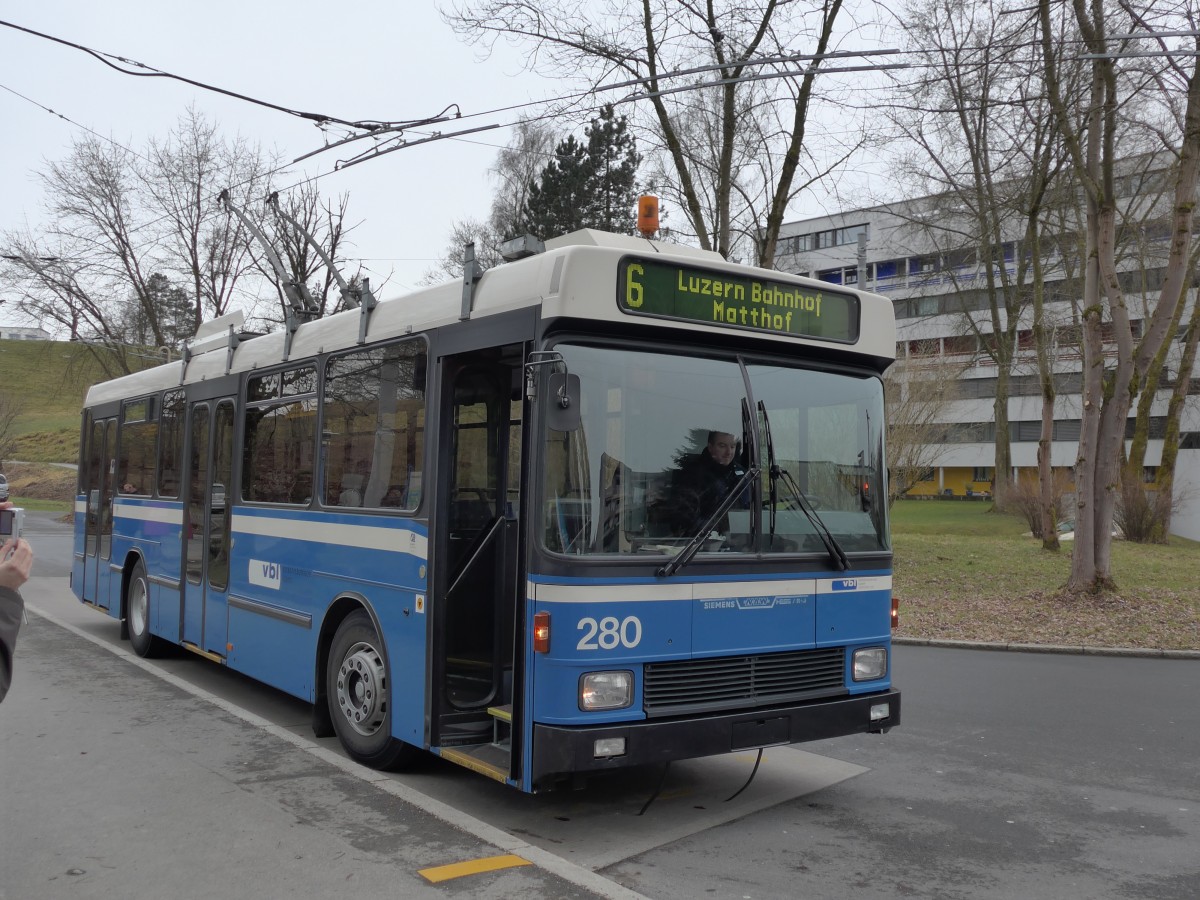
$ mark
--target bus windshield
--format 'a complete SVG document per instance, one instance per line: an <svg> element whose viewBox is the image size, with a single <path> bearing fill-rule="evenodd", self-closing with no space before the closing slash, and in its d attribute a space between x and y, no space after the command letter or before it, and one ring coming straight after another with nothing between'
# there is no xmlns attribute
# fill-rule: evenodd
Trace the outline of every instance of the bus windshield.
<svg viewBox="0 0 1200 900"><path fill-rule="evenodd" d="M571 432L548 429L545 436L541 536L547 551L571 555L674 555L696 538L703 540L698 553L828 554L822 529L847 553L888 551L883 436L882 382L873 374L832 372L753 359L566 343L554 347L580 382L580 426ZM759 476L745 479L756 468Z"/></svg>

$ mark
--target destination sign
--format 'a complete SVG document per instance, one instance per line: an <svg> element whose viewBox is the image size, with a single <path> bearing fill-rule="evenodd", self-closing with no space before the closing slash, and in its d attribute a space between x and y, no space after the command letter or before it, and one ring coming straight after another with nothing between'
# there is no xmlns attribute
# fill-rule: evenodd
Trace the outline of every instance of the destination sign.
<svg viewBox="0 0 1200 900"><path fill-rule="evenodd" d="M857 341L860 325L860 305L858 297L848 293L769 279L750 278L740 275L642 259L624 259L618 268L618 305L622 310L631 313L755 331L848 342Z"/></svg>

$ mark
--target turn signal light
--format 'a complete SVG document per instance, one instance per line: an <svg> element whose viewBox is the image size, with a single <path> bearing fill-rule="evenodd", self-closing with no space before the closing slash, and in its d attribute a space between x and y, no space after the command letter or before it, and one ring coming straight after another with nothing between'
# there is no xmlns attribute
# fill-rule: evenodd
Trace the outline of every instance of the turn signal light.
<svg viewBox="0 0 1200 900"><path fill-rule="evenodd" d="M894 596L891 600L891 627L893 630L897 628L899 623L899 599Z"/></svg>
<svg viewBox="0 0 1200 900"><path fill-rule="evenodd" d="M539 612L534 615L533 632L533 648L535 652L548 653L550 648L550 616L548 612Z"/></svg>

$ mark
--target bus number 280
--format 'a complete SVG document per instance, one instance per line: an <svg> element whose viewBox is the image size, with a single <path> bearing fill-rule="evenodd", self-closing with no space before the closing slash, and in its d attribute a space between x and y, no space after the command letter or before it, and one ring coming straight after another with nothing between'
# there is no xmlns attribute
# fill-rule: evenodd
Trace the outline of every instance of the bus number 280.
<svg viewBox="0 0 1200 900"><path fill-rule="evenodd" d="M634 648L640 643L642 635L642 625L637 617L631 616L619 621L616 617L606 617L599 620L589 617L581 619L577 625L577 630L584 633L577 644L576 650L613 650L619 647Z"/></svg>

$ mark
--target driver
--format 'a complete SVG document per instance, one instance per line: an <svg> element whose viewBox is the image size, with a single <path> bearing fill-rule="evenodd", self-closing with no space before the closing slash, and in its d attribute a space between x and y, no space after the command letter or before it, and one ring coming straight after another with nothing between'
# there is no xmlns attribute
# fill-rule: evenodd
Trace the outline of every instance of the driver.
<svg viewBox="0 0 1200 900"><path fill-rule="evenodd" d="M671 505L669 512L673 533L678 536L691 536L701 527L744 475L745 469L736 458L739 442L732 433L723 431L710 431L704 448L699 453L685 457L679 468L673 473L670 493ZM747 491L745 496L737 498L735 507L745 508L750 505ZM727 518L713 526L720 531L728 531Z"/></svg>

